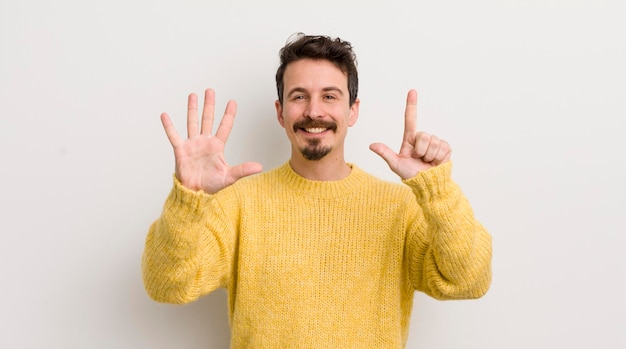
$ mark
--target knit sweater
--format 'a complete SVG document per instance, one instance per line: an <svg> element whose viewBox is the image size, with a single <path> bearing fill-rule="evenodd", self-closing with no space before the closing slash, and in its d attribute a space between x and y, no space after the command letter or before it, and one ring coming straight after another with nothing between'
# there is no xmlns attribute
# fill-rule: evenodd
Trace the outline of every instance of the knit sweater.
<svg viewBox="0 0 626 349"><path fill-rule="evenodd" d="M310 181L296 174L288 163L271 171L245 178L213 195L186 189L174 178L174 186L165 203L162 215L149 228L142 264L145 288L154 301L186 304L220 287L227 288L231 331L231 348L403 348L406 342L414 292L418 290L438 299L467 299L481 297L489 287L491 279L491 237L473 215L471 207L450 175L451 166L449 162L423 172L401 184L388 182L375 178L354 165L349 176L339 181Z"/></svg>

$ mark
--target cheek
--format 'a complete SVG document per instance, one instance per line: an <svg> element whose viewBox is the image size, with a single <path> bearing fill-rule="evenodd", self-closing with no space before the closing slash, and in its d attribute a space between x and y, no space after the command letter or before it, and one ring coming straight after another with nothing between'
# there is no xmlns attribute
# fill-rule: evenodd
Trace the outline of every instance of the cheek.
<svg viewBox="0 0 626 349"><path fill-rule="evenodd" d="M283 109L282 116L282 123L284 127L288 125L293 124L299 114L298 113L297 108L289 107L285 107L287 108Z"/></svg>
<svg viewBox="0 0 626 349"><path fill-rule="evenodd" d="M287 117L291 115L297 115L300 111L301 107L296 104L292 103L290 103L284 105L283 114L286 118Z"/></svg>

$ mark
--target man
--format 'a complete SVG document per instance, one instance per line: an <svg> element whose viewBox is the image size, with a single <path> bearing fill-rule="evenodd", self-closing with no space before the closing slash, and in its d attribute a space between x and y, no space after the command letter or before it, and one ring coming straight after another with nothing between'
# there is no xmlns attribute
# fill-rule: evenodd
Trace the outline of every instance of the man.
<svg viewBox="0 0 626 349"><path fill-rule="evenodd" d="M176 164L174 186L166 201L162 215L149 229L143 260L144 281L147 292L156 301L174 303L191 302L219 287L228 289L232 348L403 348L406 341L414 291L418 290L438 299L465 299L482 297L489 287L491 279L491 237L475 218L467 201L451 178L451 151L448 143L416 129L417 94L413 89L408 93L402 146L397 154L383 144L371 144L370 149L382 157L405 184L389 183L375 178L344 159L344 142L348 128L357 122L359 107L357 92L358 80L354 54L349 42L322 36L300 35L280 50L281 63L276 75L278 99L275 103L278 121L285 130L292 147L290 161L277 168L254 176L262 170L259 163L245 163L231 168L224 160L223 151L235 117L236 105L230 101L215 135L211 135L214 112L214 91L206 89L200 129L198 125L197 97L191 93L188 102L187 139L180 138L166 113L161 116L165 131L174 149Z"/></svg>

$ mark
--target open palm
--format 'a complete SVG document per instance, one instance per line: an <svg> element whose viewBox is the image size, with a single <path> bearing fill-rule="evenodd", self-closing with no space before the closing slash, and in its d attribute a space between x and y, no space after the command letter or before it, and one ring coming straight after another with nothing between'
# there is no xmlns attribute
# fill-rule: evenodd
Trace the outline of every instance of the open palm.
<svg viewBox="0 0 626 349"><path fill-rule="evenodd" d="M259 163L249 162L232 167L227 164L224 158L224 148L233 126L237 107L235 101L228 101L224 115L214 136L212 133L215 105L215 92L211 89L206 89L204 97L204 103L200 128L198 123L198 96L192 93L188 98L187 127L187 139L181 138L167 113L161 114L161 120L168 138L173 148L175 157L175 174L182 185L192 190L202 190L211 194L216 192L232 184L241 178L260 172L263 168Z"/></svg>

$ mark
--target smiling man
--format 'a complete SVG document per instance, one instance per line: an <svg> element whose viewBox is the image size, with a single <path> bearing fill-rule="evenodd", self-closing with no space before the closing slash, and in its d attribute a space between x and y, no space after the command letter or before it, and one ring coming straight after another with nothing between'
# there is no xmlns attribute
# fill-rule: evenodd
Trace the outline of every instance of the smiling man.
<svg viewBox="0 0 626 349"><path fill-rule="evenodd" d="M230 100L215 135L211 134L214 117L214 91L205 90L202 118L198 121L198 96L191 94L188 101L187 140L178 135L167 113L161 119L168 138L173 147L176 161L174 183L161 215L149 228L143 259L144 284L149 295L158 302L185 303L193 301L219 287L227 288L233 348L403 348L406 342L414 292L420 291L438 299L469 299L481 297L487 292L491 281L491 237L473 215L470 205L451 176L451 150L447 142L416 129L417 93L409 90L404 118L405 129L399 153L378 142L370 146L402 180L402 184L383 181L372 176L344 159L344 142L349 128L357 122L359 110L356 59L349 42L324 36L298 35L280 50L281 63L276 75L278 99L275 103L278 122L284 128L291 145L291 157L283 166L261 173L261 164L250 162L231 167L224 160L224 146L234 122L236 103Z"/></svg>
<svg viewBox="0 0 626 349"><path fill-rule="evenodd" d="M283 95L275 102L279 123L284 127L292 145L291 165L296 172L314 180L336 180L346 177L351 171L344 159L344 143L348 128L357 122L359 101L350 98L346 76L340 68L330 61L318 59L302 58L289 64L282 71L283 90L278 93ZM317 177L314 173L319 173L321 177ZM312 169L316 172L308 174Z"/></svg>

